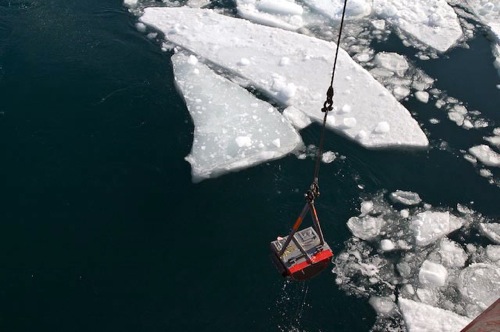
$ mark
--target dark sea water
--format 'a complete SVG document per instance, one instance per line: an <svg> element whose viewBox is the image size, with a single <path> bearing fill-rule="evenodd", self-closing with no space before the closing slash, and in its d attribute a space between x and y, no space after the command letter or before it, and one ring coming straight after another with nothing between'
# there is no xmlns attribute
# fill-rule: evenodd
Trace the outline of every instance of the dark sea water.
<svg viewBox="0 0 500 332"><path fill-rule="evenodd" d="M299 160L293 156L196 184L191 183L190 166L184 159L191 149L193 125L182 99L175 90L169 53L161 52L159 45L135 30L137 19L122 6L122 0L0 0L0 331L369 331L376 316L366 300L348 296L335 285L335 276L328 270L308 283L286 283L273 268L268 255L268 242L287 232L303 203L302 193L312 180L313 160ZM385 190L412 190L432 205L452 208L460 202L493 219L500 216L500 188L487 182L459 151L481 143L481 138L500 124L500 79L493 67L490 45L484 34L478 31L469 48L457 48L438 60L415 62L432 77L439 79L435 85L480 111L490 122L490 128L466 131L446 119L446 113L411 98L404 103L427 132L432 145L428 151L368 151L332 133L327 134L326 149L338 152L347 158L321 166L321 197L316 205L329 243L337 254L350 235L345 224L348 218L358 214L360 198ZM374 47L378 50L397 51L411 56L415 51L402 45L396 37ZM313 125L301 132L306 144L318 144L319 125ZM437 126L429 124L430 117L442 120ZM448 149L436 148L445 140Z"/></svg>

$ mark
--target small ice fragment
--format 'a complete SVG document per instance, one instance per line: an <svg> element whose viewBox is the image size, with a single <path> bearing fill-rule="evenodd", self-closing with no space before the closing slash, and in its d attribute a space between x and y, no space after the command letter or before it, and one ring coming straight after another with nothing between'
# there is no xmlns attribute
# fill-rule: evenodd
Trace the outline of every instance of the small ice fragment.
<svg viewBox="0 0 500 332"><path fill-rule="evenodd" d="M392 315L395 311L396 307L394 302L390 297L386 297L372 296L369 300L369 304L373 307L377 314L383 317L388 317Z"/></svg>
<svg viewBox="0 0 500 332"><path fill-rule="evenodd" d="M138 0L124 0L124 5L127 7L132 8L137 6L138 2Z"/></svg>
<svg viewBox="0 0 500 332"><path fill-rule="evenodd" d="M382 219L371 217L365 217L361 218L357 217L352 217L348 220L347 225L351 232L357 237L364 240L370 240L376 237L380 233L383 223Z"/></svg>
<svg viewBox="0 0 500 332"><path fill-rule="evenodd" d="M327 164L333 162L335 159L336 158L334 152L330 151L329 151L322 153L322 162Z"/></svg>
<svg viewBox="0 0 500 332"><path fill-rule="evenodd" d="M376 54L374 61L376 65L383 68L395 73L400 76L404 76L405 72L409 69L409 65L405 57L396 53L383 52Z"/></svg>
<svg viewBox="0 0 500 332"><path fill-rule="evenodd" d="M500 260L500 245L488 245L486 248L486 252L487 256L491 261L495 262Z"/></svg>
<svg viewBox="0 0 500 332"><path fill-rule="evenodd" d="M400 215L404 218L408 218L410 213L409 214L409 210L408 209L404 209L400 211Z"/></svg>
<svg viewBox="0 0 500 332"><path fill-rule="evenodd" d="M390 251L395 249L395 245L394 244L391 240L387 239L383 239L380 243L380 247L382 251Z"/></svg>
<svg viewBox="0 0 500 332"><path fill-rule="evenodd" d="M423 103L427 103L429 100L429 93L425 91L417 91L415 94L416 99Z"/></svg>
<svg viewBox="0 0 500 332"><path fill-rule="evenodd" d="M375 133L380 134L384 134L389 132L390 131L390 127L388 123L384 121L378 123L374 130Z"/></svg>
<svg viewBox="0 0 500 332"><path fill-rule="evenodd" d="M145 32L147 28L145 24L140 22L136 23L136 28L139 32L143 33Z"/></svg>
<svg viewBox="0 0 500 332"><path fill-rule="evenodd" d="M457 243L446 238L443 238L440 243L437 252L441 260L441 265L442 263L445 267L452 268L460 268L464 266L467 259L467 255L463 249Z"/></svg>
<svg viewBox="0 0 500 332"><path fill-rule="evenodd" d="M493 172L492 174L491 170L487 169L480 169L479 173L480 175L481 176L485 178L491 178L493 176Z"/></svg>
<svg viewBox="0 0 500 332"><path fill-rule="evenodd" d="M491 145L495 146L500 148L500 136L492 136L490 137L484 137L484 139L490 143L491 143Z"/></svg>
<svg viewBox="0 0 500 332"><path fill-rule="evenodd" d="M418 193L413 193L415 192L397 190L389 195L392 202L397 203L399 203L410 206L419 204L422 201Z"/></svg>
<svg viewBox="0 0 500 332"><path fill-rule="evenodd" d="M384 30L385 28L385 20L372 20L371 23L374 28L380 30Z"/></svg>
<svg viewBox="0 0 500 332"><path fill-rule="evenodd" d="M439 212L427 211L418 214L411 219L410 228L413 232L416 243L419 246L425 246L436 241L437 240L442 237L461 227L463 223L463 221L447 212Z"/></svg>
<svg viewBox="0 0 500 332"><path fill-rule="evenodd" d="M432 124L436 124L440 123L440 120L439 120L435 118L432 118L428 121Z"/></svg>
<svg viewBox="0 0 500 332"><path fill-rule="evenodd" d="M446 269L443 265L432 262L428 260L425 260L422 265L419 272L419 278L420 284L426 287L432 288L444 286L448 277L448 273Z"/></svg>
<svg viewBox="0 0 500 332"><path fill-rule="evenodd" d="M281 147L281 142L279 138L278 138L272 141L272 143L273 145L279 148Z"/></svg>
<svg viewBox="0 0 500 332"><path fill-rule="evenodd" d="M410 90L408 88L401 86L396 86L393 90L394 96L399 100L400 100L406 97L410 94Z"/></svg>
<svg viewBox="0 0 500 332"><path fill-rule="evenodd" d="M479 229L481 233L493 242L497 244L500 244L500 223L480 223L479 225Z"/></svg>
<svg viewBox="0 0 500 332"><path fill-rule="evenodd" d="M485 165L495 167L500 167L500 154L499 154L494 151L488 146L483 144L484 145L481 145L475 146L469 149L469 152L479 160Z"/></svg>
<svg viewBox="0 0 500 332"><path fill-rule="evenodd" d="M369 213L373 210L373 207L374 205L372 201L363 201L361 204L360 211L361 209L361 216L363 216Z"/></svg>
<svg viewBox="0 0 500 332"><path fill-rule="evenodd" d="M353 117L343 118L343 126L346 128L352 128L356 126L357 122L356 118Z"/></svg>

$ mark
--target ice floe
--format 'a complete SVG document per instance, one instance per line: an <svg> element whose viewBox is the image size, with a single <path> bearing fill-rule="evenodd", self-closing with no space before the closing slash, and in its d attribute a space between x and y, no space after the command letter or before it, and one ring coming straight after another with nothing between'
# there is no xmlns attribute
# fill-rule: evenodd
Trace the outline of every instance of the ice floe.
<svg viewBox="0 0 500 332"><path fill-rule="evenodd" d="M321 109L329 82L335 47L333 43L282 30L254 24L244 20L223 16L212 11L186 8L146 8L140 20L164 32L168 40L229 71L246 79L254 86L282 104L295 107L315 120L321 121L322 117ZM418 124L404 107L365 70L354 62L344 51L340 50L334 87L336 91L335 102L338 112L334 111L327 124L330 128L370 148L395 147L424 147L428 145L428 141ZM342 112L346 104L352 111L348 113ZM355 97L358 91L362 91L362 97Z"/></svg>
<svg viewBox="0 0 500 332"><path fill-rule="evenodd" d="M390 1L377 1L373 2L373 11L380 17L386 20L421 42L435 49L440 52L444 52L457 43L462 36L462 30L457 16L452 7L444 0L437 0L430 2L426 0L404 1L406 0L392 0Z"/></svg>
<svg viewBox="0 0 500 332"><path fill-rule="evenodd" d="M409 331L459 331L500 296L500 246L488 243L489 239L495 243L500 240L500 224L487 221L483 216L462 205L448 211L433 208L423 202L400 210L401 205L391 204L390 195L378 194L360 203L360 215L350 218L347 224L354 236L345 243L345 250L335 256L333 272L336 276L336 283L347 293L367 298L378 314L376 330L400 330L405 328ZM468 243L465 239L478 232L486 236L482 240L483 245L477 244L477 238ZM466 242L461 244L450 239L457 237ZM398 303L399 310L394 310L390 302ZM394 324L403 324L404 327L395 328Z"/></svg>
<svg viewBox="0 0 500 332"><path fill-rule="evenodd" d="M267 160L279 158L295 149L302 144L301 138L287 120L283 118L279 112L269 104L258 99L241 87L216 74L194 56L188 56L178 53L172 57L176 84L184 97L195 126L193 146L190 155L185 158L191 163L193 180L197 181L217 176L226 172L248 167Z"/></svg>
<svg viewBox="0 0 500 332"><path fill-rule="evenodd" d="M458 315L450 311L438 308L432 306L407 299L401 298L398 301L398 305L404 317L407 328L409 332L428 332L432 331L453 332L457 332L463 329L472 319Z"/></svg>
<svg viewBox="0 0 500 332"><path fill-rule="evenodd" d="M495 167L500 167L500 154L494 151L487 145L482 144L484 145L481 145L475 146L469 149L469 152L475 157L479 160L485 165Z"/></svg>

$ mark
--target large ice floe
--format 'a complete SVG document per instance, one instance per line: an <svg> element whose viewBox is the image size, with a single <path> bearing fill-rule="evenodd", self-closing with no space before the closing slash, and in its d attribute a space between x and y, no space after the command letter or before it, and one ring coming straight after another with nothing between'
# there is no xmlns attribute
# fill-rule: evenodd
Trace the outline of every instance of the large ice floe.
<svg viewBox="0 0 500 332"><path fill-rule="evenodd" d="M329 82L335 49L335 44L307 36L279 29L254 24L247 21L218 14L213 11L187 8L146 8L140 20L162 31L169 41L226 70L247 80L252 85L282 105L292 106L316 120L321 121L323 115L320 111ZM346 52L340 50L334 86L336 91L335 100L336 108L329 118L327 126L368 148L395 147L425 147L429 144L427 138L411 115L393 96L364 69L353 61Z"/></svg>
<svg viewBox="0 0 500 332"><path fill-rule="evenodd" d="M288 121L271 105L255 97L249 92L238 85L220 76L203 64L193 55L189 56L179 53L173 56L172 60L176 83L185 100L195 126L193 147L190 155L186 159L192 164L192 174L195 181L216 176L229 171L248 167L264 160L269 160L279 158L293 150L302 144L301 138Z"/></svg>
<svg viewBox="0 0 500 332"><path fill-rule="evenodd" d="M359 216L352 217L346 224L354 236L346 242L345 250L336 256L333 271L336 275L336 283L349 294L369 298L369 302L377 312L378 318L373 330L394 331L460 331L474 318L500 297L500 224L485 218L467 207L458 205L456 210L446 210L434 208L422 202L416 193L398 191L390 195L378 194L362 202ZM394 200L393 196L401 198L402 194L410 200ZM460 239L460 243L453 240Z"/></svg>

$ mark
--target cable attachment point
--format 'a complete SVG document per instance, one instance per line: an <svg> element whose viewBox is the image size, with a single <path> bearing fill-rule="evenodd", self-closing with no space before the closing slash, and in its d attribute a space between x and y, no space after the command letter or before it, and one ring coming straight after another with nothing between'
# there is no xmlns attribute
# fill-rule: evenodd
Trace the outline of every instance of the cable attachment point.
<svg viewBox="0 0 500 332"><path fill-rule="evenodd" d="M311 185L309 190L305 193L305 197L308 202L313 203L316 198L319 197L320 193L319 190L319 186L317 182L313 182Z"/></svg>
<svg viewBox="0 0 500 332"><path fill-rule="evenodd" d="M334 91L333 86L330 85L330 86L327 91L327 97L322 109L320 110L323 112L327 112L332 110L333 108L333 101Z"/></svg>

